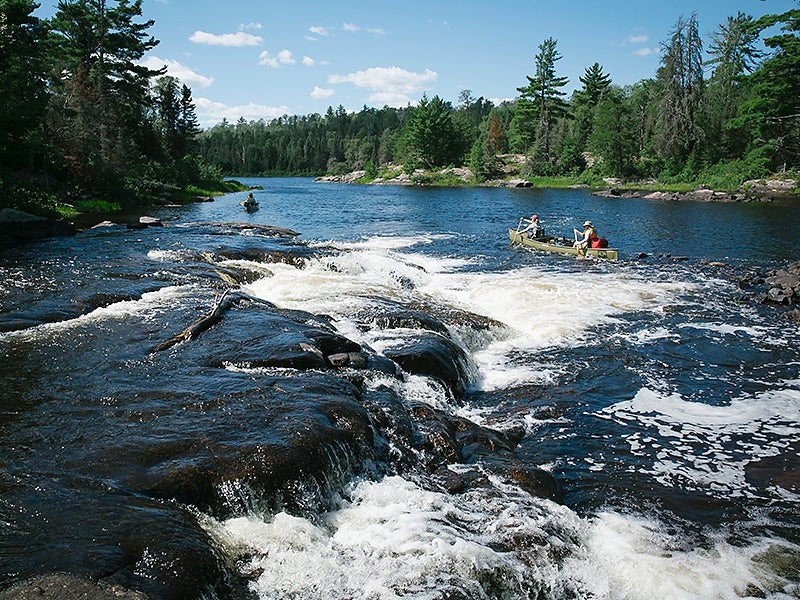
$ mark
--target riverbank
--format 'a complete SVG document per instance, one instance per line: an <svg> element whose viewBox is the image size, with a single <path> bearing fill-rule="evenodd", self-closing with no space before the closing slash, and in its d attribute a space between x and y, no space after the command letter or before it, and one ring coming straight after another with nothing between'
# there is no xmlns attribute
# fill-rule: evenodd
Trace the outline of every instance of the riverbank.
<svg viewBox="0 0 800 600"><path fill-rule="evenodd" d="M32 195L26 201L14 202L14 196L8 197L0 206L0 247L8 247L42 238L72 235L77 231L89 228L103 222L120 224L133 228L141 228L152 224L145 214L151 209L172 205L177 206L214 201L215 197L250 189L236 180L225 180L216 185L190 186L183 188L165 188L161 194L152 196L147 202L123 207L121 203L110 200L84 198L71 202L66 202L44 192Z"/></svg>
<svg viewBox="0 0 800 600"><path fill-rule="evenodd" d="M601 197L640 198L678 201L733 202L771 201L778 198L800 198L800 183L797 178L779 174L759 179L747 180L733 187L719 187L697 182L667 183L652 179L629 179L588 177L584 175L572 177L524 177L520 171L525 158L520 155L502 156L502 176L481 182L468 167L449 167L437 170L417 169L409 173L401 165L390 165L378 173L369 173L365 170L357 170L341 175L327 175L316 178L317 182L381 185L450 187L500 187L523 188L586 189Z"/></svg>

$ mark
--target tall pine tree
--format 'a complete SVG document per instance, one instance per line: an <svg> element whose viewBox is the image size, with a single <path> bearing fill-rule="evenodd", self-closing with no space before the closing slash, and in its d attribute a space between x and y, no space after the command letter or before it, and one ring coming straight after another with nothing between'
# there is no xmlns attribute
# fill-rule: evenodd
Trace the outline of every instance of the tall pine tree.
<svg viewBox="0 0 800 600"><path fill-rule="evenodd" d="M521 95L518 107L516 130L521 131L529 131L535 126L534 159L552 165L555 159L551 152L551 136L557 119L566 114L567 104L562 97L566 94L562 89L568 82L567 77L561 77L556 74L556 62L562 58L556 49L557 41L552 37L546 39L539 47L539 53L534 57L535 73L533 77L527 76L528 82L526 86L517 89ZM528 122L533 118L535 123Z"/></svg>

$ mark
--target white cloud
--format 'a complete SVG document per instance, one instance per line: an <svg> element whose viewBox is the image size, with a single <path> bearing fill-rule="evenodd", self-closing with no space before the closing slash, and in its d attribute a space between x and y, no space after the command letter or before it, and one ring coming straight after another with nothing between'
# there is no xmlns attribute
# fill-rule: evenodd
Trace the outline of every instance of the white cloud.
<svg viewBox="0 0 800 600"><path fill-rule="evenodd" d="M316 64L313 58L304 55L301 61L303 65L308 66L310 67L315 65Z"/></svg>
<svg viewBox="0 0 800 600"><path fill-rule="evenodd" d="M197 30L188 39L195 43L204 45L234 47L257 46L262 44L262 37L243 32L220 34L214 34Z"/></svg>
<svg viewBox="0 0 800 600"><path fill-rule="evenodd" d="M393 66L388 68L376 67L346 75L331 75L328 79L330 84L351 83L359 87L371 90L373 92L369 99L372 103L402 106L416 101L416 98L411 98L411 94L417 94L425 88L425 84L436 80L439 74L427 68L424 73L415 73Z"/></svg>
<svg viewBox="0 0 800 600"><path fill-rule="evenodd" d="M643 34L641 35L632 35L627 38L628 43L636 44L640 44L645 43L649 40L649 36Z"/></svg>
<svg viewBox="0 0 800 600"><path fill-rule="evenodd" d="M252 23L242 24L239 27L239 31L254 30L260 30L264 27L260 22L250 22Z"/></svg>
<svg viewBox="0 0 800 600"><path fill-rule="evenodd" d="M638 56L649 56L656 53L658 51L648 47L644 47L638 49L634 51L634 54Z"/></svg>
<svg viewBox="0 0 800 600"><path fill-rule="evenodd" d="M331 89L325 89L318 87L320 86L315 86L313 90L310 94L311 97L315 99L322 99L327 98L335 94L335 90Z"/></svg>
<svg viewBox="0 0 800 600"><path fill-rule="evenodd" d="M154 56L149 56L139 63L150 69L156 70L166 66L168 75L175 77L188 86L192 88L203 88L211 86L215 80L211 77L207 77L197 73L187 66L177 61L168 59L164 59Z"/></svg>
<svg viewBox="0 0 800 600"><path fill-rule="evenodd" d="M200 126L208 127L218 123L225 117L229 122L235 123L242 117L249 121L261 119L267 120L277 118L289 113L288 106L281 106L273 107L251 103L239 106L232 106L210 100L206 98L195 98L194 101Z"/></svg>
<svg viewBox="0 0 800 600"><path fill-rule="evenodd" d="M296 61L289 50L284 49L275 56L271 56L268 51L262 51L259 56L259 65L268 66L272 68L279 68L282 66L286 66L296 64Z"/></svg>
<svg viewBox="0 0 800 600"><path fill-rule="evenodd" d="M330 29L320 26L309 26L309 31L313 34L320 36L327 37L332 35Z"/></svg>
<svg viewBox="0 0 800 600"><path fill-rule="evenodd" d="M368 28L367 31L376 35L384 35L385 31L381 28Z"/></svg>
<svg viewBox="0 0 800 600"><path fill-rule="evenodd" d="M342 27L344 31L352 32L356 32L359 31L360 27L354 24L350 23L344 23Z"/></svg>

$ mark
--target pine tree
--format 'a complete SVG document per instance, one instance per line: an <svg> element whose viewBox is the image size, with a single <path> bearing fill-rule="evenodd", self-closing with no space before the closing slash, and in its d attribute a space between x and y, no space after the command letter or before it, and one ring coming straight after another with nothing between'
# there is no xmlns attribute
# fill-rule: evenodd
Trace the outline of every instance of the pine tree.
<svg viewBox="0 0 800 600"><path fill-rule="evenodd" d="M537 158L552 164L555 158L551 153L551 136L556 120L566 114L567 105L562 97L566 94L560 89L568 83L568 78L556 76L556 62L562 58L556 48L557 40L548 37L539 47L539 52L535 57L535 73L534 77L526 76L529 84L516 90L520 92L524 108L519 111L519 120L523 121L518 126L518 130L530 130L531 123L524 122L534 116L537 120L535 127L537 141L535 151ZM529 102L530 106L523 103Z"/></svg>
<svg viewBox="0 0 800 600"><path fill-rule="evenodd" d="M596 62L590 67L586 69L584 75L579 78L580 82L584 85L578 97L582 101L591 106L595 106L599 103L602 96L611 83L611 79L609 75L604 73L602 67Z"/></svg>
<svg viewBox="0 0 800 600"><path fill-rule="evenodd" d="M67 131L60 141L67 144L66 153L89 161L100 171L99 176L113 179L116 172L129 171L137 161L143 144L142 132L146 130L146 116L150 102L149 88L151 78L164 72L143 67L138 61L159 42L146 33L154 21L136 22L141 13L141 0L117 0L114 7L110 0L60 0L56 15L51 21L51 42L55 48L58 76L51 81L54 94L51 106ZM96 138L79 129L92 121L96 130ZM74 146L76 140L94 145L82 148ZM75 93L85 101L72 101ZM61 109L68 105L68 113Z"/></svg>
<svg viewBox="0 0 800 600"><path fill-rule="evenodd" d="M703 134L697 123L703 91L703 83L702 42L699 34L697 16L694 12L689 19L679 18L668 42L662 44L662 65L658 71L657 81L659 82L661 98L659 106L659 116L656 144L661 155L672 163L674 169L679 170L695 149Z"/></svg>
<svg viewBox="0 0 800 600"><path fill-rule="evenodd" d="M706 107L704 119L710 147L716 160L722 157L730 158L742 155L750 138L742 127L730 127L729 124L737 115L739 107L747 97L750 88L745 83L745 76L754 69L762 55L756 48L759 36L758 32L751 17L739 12L736 17L731 17L713 33L709 47L710 58L705 64L714 66L714 70L708 84L706 95Z"/></svg>
<svg viewBox="0 0 800 600"><path fill-rule="evenodd" d="M751 127L756 151L768 154L770 167L783 169L800 166L800 9L794 9L779 15L768 15L753 23L758 32L781 23L781 33L766 38L764 42L767 47L773 49L773 53L748 79L748 85L752 86L753 98L743 104L741 116L731 122L732 127L748 123Z"/></svg>
<svg viewBox="0 0 800 600"><path fill-rule="evenodd" d="M41 140L35 138L41 130L46 102L45 83L45 71L41 41L44 37L44 25L32 14L38 6L31 0L0 0L0 166L31 166L35 149L41 150Z"/></svg>

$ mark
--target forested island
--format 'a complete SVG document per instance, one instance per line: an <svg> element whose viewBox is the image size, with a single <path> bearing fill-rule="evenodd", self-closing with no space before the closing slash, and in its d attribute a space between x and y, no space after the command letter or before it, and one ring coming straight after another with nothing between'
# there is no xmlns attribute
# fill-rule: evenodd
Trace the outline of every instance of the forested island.
<svg viewBox="0 0 800 600"><path fill-rule="evenodd" d="M62 0L52 19L38 19L33 13L39 6L31 0L2 0L0 12L0 205L44 213L110 209L226 191L225 176L337 176L358 171L360 182L383 180L405 173L409 182L425 184L481 184L514 176L543 185L599 185L610 177L659 189L691 189L699 184L715 189L734 190L745 181L779 175L796 182L800 154L800 8L755 19L742 13L730 17L703 40L696 14L679 18L662 44L661 65L652 78L621 87L597 62L587 65L578 88L567 98L568 79L560 75L557 38L549 37L538 46L529 76L521 72L517 98L496 104L465 89L455 105L441 97L424 95L415 106L369 108L356 112L330 107L325 114L288 115L272 120L223 122L204 131L199 128L191 89L177 79L142 65L142 58L159 43L147 32L154 23L142 17L142 1Z"/></svg>

